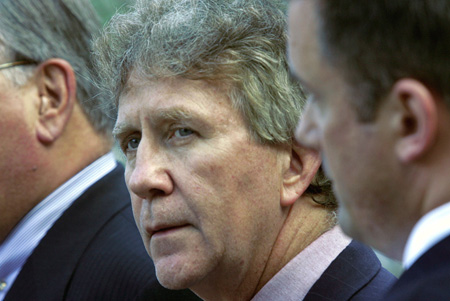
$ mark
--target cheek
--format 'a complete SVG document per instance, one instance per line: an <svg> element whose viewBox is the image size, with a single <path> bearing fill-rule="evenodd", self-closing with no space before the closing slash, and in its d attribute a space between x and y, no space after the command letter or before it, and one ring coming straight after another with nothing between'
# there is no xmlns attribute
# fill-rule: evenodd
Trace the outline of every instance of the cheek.
<svg viewBox="0 0 450 301"><path fill-rule="evenodd" d="M208 238L213 240L220 232L224 233L229 230L228 223L233 203L239 201L236 197L236 191L240 189L239 184L242 180L232 158L225 153L221 154L214 150L209 151L190 156L188 160L183 160L182 164L177 164L178 168L173 174L174 181L185 203L187 211L192 213L192 217L195 221L196 225Z"/></svg>
<svg viewBox="0 0 450 301"><path fill-rule="evenodd" d="M0 195L26 196L27 198L31 195L38 196L43 187L30 187L29 183L35 182L37 178L42 177L42 174L39 173L41 167L48 163L43 158L40 153L42 149L40 144L36 139L36 135L32 128L28 127L25 120L22 116L18 117L13 114L8 116L0 112L0 136L3 140L0 144ZM24 191L23 187L28 187Z"/></svg>
<svg viewBox="0 0 450 301"><path fill-rule="evenodd" d="M351 166L349 160L353 160L354 156L354 144L357 143L356 139L358 138L352 135L352 130L356 125L349 124L339 116L333 116L333 114L328 114L328 116L321 119L322 129L323 135L322 139L323 139L325 155L330 158L328 163L332 166L339 165L347 165Z"/></svg>
<svg viewBox="0 0 450 301"><path fill-rule="evenodd" d="M137 227L142 239L145 248L148 254L151 256L149 243L150 239L144 230L141 223L142 219L143 209L143 203L144 201L132 194L130 194L131 198L132 208L133 214L135 221Z"/></svg>
<svg viewBox="0 0 450 301"><path fill-rule="evenodd" d="M132 207L134 218L138 227L140 228L140 218L142 207L143 200L131 190L129 185L130 183L130 178L132 169L129 166L129 162L127 162L125 169L125 181L131 200Z"/></svg>
<svg viewBox="0 0 450 301"><path fill-rule="evenodd" d="M132 209L134 218L139 231L141 231L141 221L142 205L143 201L135 195L131 193L130 195L131 197Z"/></svg>
<svg viewBox="0 0 450 301"><path fill-rule="evenodd" d="M278 168L274 156L268 154L266 150L262 151L258 147L248 148L235 146L236 152L229 153L213 158L203 157L198 159L197 163L192 168L191 179L187 185L193 186L194 199L203 199L202 208L196 208L192 210L201 209L201 214L208 214L208 222L213 221L226 231L232 231L240 224L244 224L251 212L265 210L261 207L276 206L279 199L279 178L277 174Z"/></svg>
<svg viewBox="0 0 450 301"><path fill-rule="evenodd" d="M229 202L229 197L245 189L249 189L250 178L249 176L250 172L248 167L239 158L236 154L227 154L215 156L206 155L192 160L188 167L190 174L190 184L186 184L192 186L192 193L200 195L208 195L214 199L221 203Z"/></svg>

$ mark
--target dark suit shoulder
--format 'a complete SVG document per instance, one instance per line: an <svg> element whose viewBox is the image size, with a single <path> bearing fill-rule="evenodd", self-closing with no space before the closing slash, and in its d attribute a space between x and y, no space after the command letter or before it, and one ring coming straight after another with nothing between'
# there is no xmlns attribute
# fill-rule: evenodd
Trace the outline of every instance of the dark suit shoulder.
<svg viewBox="0 0 450 301"><path fill-rule="evenodd" d="M382 267L380 262L373 251L365 245L353 240L338 256L330 265L312 287L305 298L305 300L380 300L382 297L390 288L396 280L394 276Z"/></svg>
<svg viewBox="0 0 450 301"><path fill-rule="evenodd" d="M30 256L18 276L11 289L6 296L5 300L32 300L36 301L67 300L132 300L146 287L151 283L154 289L160 291L167 291L157 282L153 264L144 247L133 218L132 214L130 198L124 182L122 166L118 167L94 184L79 197L63 214L49 230Z"/></svg>
<svg viewBox="0 0 450 301"><path fill-rule="evenodd" d="M135 225L130 222L132 216L131 209L127 206L106 223L90 242L80 258L72 277L71 281L67 294L68 299L83 300L128 300L135 297L149 282L150 279L155 279L154 267L150 259L143 246L141 238Z"/></svg>
<svg viewBox="0 0 450 301"><path fill-rule="evenodd" d="M386 300L450 300L450 236L448 236L425 253L407 270L403 274L398 281L387 294Z"/></svg>

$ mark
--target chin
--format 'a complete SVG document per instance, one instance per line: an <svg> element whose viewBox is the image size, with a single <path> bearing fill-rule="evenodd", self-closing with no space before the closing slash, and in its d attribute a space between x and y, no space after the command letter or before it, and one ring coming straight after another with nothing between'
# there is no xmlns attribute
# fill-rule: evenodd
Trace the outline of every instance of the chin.
<svg viewBox="0 0 450 301"><path fill-rule="evenodd" d="M169 278L171 277L166 277L166 275L162 276L158 274L157 273L157 278L159 283L164 287L171 290L176 290L187 289L190 287L187 281L180 281L179 279Z"/></svg>
<svg viewBox="0 0 450 301"><path fill-rule="evenodd" d="M199 273L200 271L199 267L193 267L189 265L184 264L168 263L160 263L155 263L156 271L156 275L161 285L168 289L175 290L185 289L190 288L196 284L203 276Z"/></svg>
<svg viewBox="0 0 450 301"><path fill-rule="evenodd" d="M160 284L164 287L168 289L175 290L188 289L193 287L197 282L195 277L190 276L179 273L174 274L170 273L158 273L158 270L157 272L157 278Z"/></svg>

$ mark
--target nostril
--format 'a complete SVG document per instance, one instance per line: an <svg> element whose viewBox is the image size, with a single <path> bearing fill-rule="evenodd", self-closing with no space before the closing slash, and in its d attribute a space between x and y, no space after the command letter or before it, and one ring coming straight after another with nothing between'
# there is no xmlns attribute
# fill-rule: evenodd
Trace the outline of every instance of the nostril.
<svg viewBox="0 0 450 301"><path fill-rule="evenodd" d="M158 189L154 189L150 192L151 196L151 199L162 197L167 195L167 194L164 190Z"/></svg>

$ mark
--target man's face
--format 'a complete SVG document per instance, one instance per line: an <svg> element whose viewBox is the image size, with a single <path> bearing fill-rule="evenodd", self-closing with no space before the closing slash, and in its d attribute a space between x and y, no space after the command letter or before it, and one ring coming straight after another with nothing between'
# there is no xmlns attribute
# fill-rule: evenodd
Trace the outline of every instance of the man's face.
<svg viewBox="0 0 450 301"><path fill-rule="evenodd" d="M169 79L144 82L132 77L128 84L127 93L120 99L115 134L127 158L125 177L131 196L135 219L146 248L155 263L158 278L162 284L169 288L179 288L188 287L194 290L206 287L213 288L225 284L238 283L262 266L263 259L269 255L270 248L282 224L284 213L280 206L281 169L280 156L287 152L254 142L241 115L233 108L223 89L207 82L181 79Z"/></svg>
<svg viewBox="0 0 450 301"><path fill-rule="evenodd" d="M339 220L342 227L347 234L383 249L379 242L383 240L383 225L391 225L388 212L393 213L395 201L392 197L395 193L394 180L396 176L391 167L394 166L391 153L388 127L384 125L382 116L376 122L364 123L359 122L356 111L349 101L354 97L341 72L333 68L322 55L318 43L317 20L314 1L292 0L290 6L289 17L290 43L289 47L291 64L297 76L309 94L308 102L296 132L296 139L302 144L318 150L321 154L325 171L332 180L335 192L339 200Z"/></svg>

